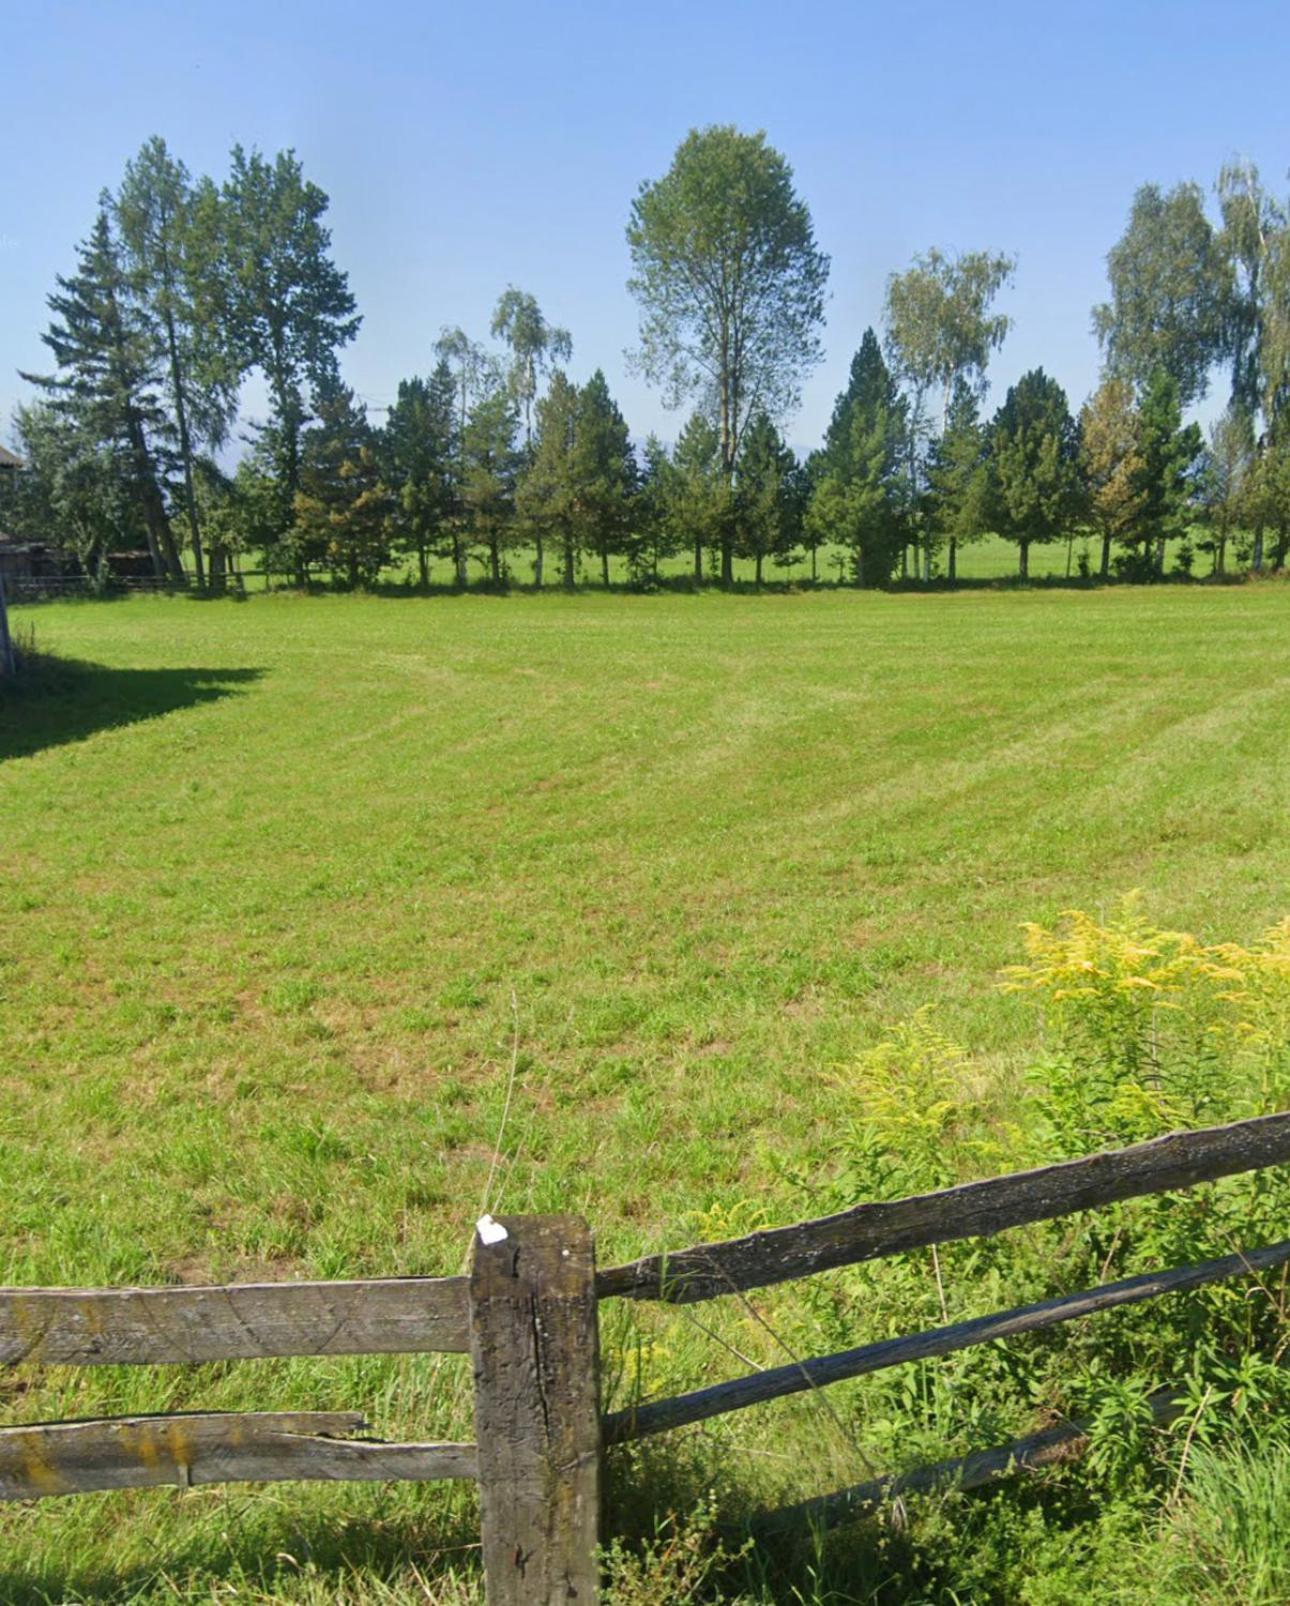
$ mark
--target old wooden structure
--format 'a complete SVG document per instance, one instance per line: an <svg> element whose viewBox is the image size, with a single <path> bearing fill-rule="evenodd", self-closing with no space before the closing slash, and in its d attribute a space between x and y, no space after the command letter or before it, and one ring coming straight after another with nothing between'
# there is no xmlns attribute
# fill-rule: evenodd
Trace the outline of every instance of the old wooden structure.
<svg viewBox="0 0 1290 1606"><path fill-rule="evenodd" d="M475 1442L388 1443L365 1436L360 1412L197 1413L20 1426L0 1430L0 1498L23 1499L160 1484L193 1485L226 1481L472 1479L479 1483L483 1565L492 1606L542 1606L598 1599L603 1457L613 1446L864 1373L1004 1339L1111 1309L1290 1263L1289 1240L783 1366L604 1414L600 1394L598 1302L618 1298L692 1304L908 1250L973 1237L1290 1161L1290 1113L1203 1130L1177 1133L1127 1148L891 1202L864 1203L824 1218L597 1270L591 1231L571 1216L484 1218L478 1227L468 1276L175 1288L0 1290L0 1363L167 1365L274 1356L437 1351L470 1353L473 1362ZM965 1489L1079 1454L1086 1430L1073 1421L960 1460L840 1490L767 1516L778 1523L849 1516L905 1490L930 1488L949 1478ZM1160 1421L1179 1409L1171 1390L1151 1401Z"/></svg>

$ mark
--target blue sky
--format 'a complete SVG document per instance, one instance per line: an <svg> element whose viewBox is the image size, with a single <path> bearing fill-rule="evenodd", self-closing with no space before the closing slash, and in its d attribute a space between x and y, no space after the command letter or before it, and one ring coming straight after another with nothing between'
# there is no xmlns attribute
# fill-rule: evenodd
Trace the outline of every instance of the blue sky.
<svg viewBox="0 0 1290 1606"><path fill-rule="evenodd" d="M1009 249L1020 264L1004 305L1016 325L992 370L992 400L1027 367L1043 363L1080 403L1097 377L1089 307L1105 293L1104 262L1139 182L1193 178L1209 186L1225 158L1251 156L1278 189L1290 164L1290 4L897 5L822 3L499 4L319 3L12 3L4 24L0 127L0 421L25 391L14 370L43 366L44 298L92 220L96 194L155 131L195 170L222 175L230 143L298 149L307 173L331 194L334 255L349 274L365 324L344 358L345 376L375 411L392 398L399 377L427 369L439 326L456 323L483 337L496 296L510 282L536 294L549 316L573 332L575 378L602 365L635 433L675 434L679 422L623 362L636 330L623 228L638 183L661 174L688 128L717 121L765 131L791 162L832 265L825 359L787 432L800 447L817 440L866 323L879 321L885 277L926 247Z"/></svg>

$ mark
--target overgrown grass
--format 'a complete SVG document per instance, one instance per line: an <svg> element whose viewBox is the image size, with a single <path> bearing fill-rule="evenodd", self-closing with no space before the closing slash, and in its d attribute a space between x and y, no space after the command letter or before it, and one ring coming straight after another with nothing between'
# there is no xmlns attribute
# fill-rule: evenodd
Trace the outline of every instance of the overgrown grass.
<svg viewBox="0 0 1290 1606"><path fill-rule="evenodd" d="M1050 1050L1032 1000L994 985L1020 951L1019 924L1074 905L1105 913L1133 886L1160 923L1246 943L1285 913L1289 587L1235 589L874 595L394 599L258 597L243 605L157 598L42 607L40 643L65 661L42 685L0 703L0 1001L5 1047L0 1128L0 1281L82 1283L455 1271L484 1200L495 1210L580 1209L595 1223L605 1261L817 1212L880 1182L868 1142L884 1044L927 1005L931 1031L963 1052L926 1073L955 1088L964 1127L955 1165L997 1170L1032 1066ZM289 1487L57 1501L1 1514L3 1600L253 1600L454 1601L475 1591L469 1491ZM1052 1403L1043 1340L772 1406L617 1458L615 1525L629 1537L716 1500L722 1517L1024 1431ZM1125 1553L1158 1542L1160 1485L1147 1452L1089 1482L1062 1473L1038 1489L921 1503L904 1530L883 1524L707 1567L702 1589L755 1600L1069 1600L1073 1579L1131 1591ZM361 1406L385 1434L461 1431L469 1402L461 1361L412 1358L216 1366L177 1373L11 1371L1 1379L7 1421L167 1407ZM882 1284L857 1271L706 1317L606 1310L606 1345L619 1391L668 1392L759 1364L941 1319L933 1268L919 1259ZM1005 1265L966 1245L940 1267L951 1316L966 1315L1096 1261L1101 1239L1086 1236L1054 1267L1046 1237ZM1088 1326L1082 1352L1124 1357L1124 1377L1160 1339L1127 1312ZM1166 1335L1186 1371L1186 1321ZM1193 1460L1168 1518L1185 1511Z"/></svg>

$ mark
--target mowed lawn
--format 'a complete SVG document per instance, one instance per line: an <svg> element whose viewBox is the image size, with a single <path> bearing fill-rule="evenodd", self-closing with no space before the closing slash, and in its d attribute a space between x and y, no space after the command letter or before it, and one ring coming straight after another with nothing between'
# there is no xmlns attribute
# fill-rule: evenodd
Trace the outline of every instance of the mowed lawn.
<svg viewBox="0 0 1290 1606"><path fill-rule="evenodd" d="M813 1210L799 1182L834 1163L839 1093L857 1056L918 1009L1003 1076L1036 1051L1034 1007L996 989L997 970L1019 956L1019 925L1073 905L1104 912L1135 887L1157 922L1245 941L1290 910L1290 585L896 594L379 598L258 596L245 603L146 598L17 609L16 624L71 664L25 695L0 700L0 1282L83 1284L457 1272L479 1210L585 1212L607 1261ZM286 1488L57 1500L0 1514L0 1599L99 1598L111 1578L135 1578L133 1599L209 1598L191 1583L281 1551L276 1599L341 1599L343 1566L390 1567L409 1593L356 1599L424 1599L398 1570L417 1546L469 1543L474 1512L468 1492ZM3 1421L197 1405L363 1407L380 1432L461 1430L465 1397L460 1361L243 1364L182 1373L2 1373Z"/></svg>

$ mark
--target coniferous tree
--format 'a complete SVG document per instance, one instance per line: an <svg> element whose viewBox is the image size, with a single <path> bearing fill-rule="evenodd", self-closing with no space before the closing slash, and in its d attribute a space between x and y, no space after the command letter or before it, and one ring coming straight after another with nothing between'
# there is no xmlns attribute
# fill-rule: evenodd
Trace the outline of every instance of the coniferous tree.
<svg viewBox="0 0 1290 1606"><path fill-rule="evenodd" d="M96 590L102 590L107 583L110 552L128 545L135 518L127 457L120 445L86 433L74 417L43 402L18 408L15 421L17 440L24 463L23 472L16 477L14 502L5 512L15 534L71 551Z"/></svg>
<svg viewBox="0 0 1290 1606"><path fill-rule="evenodd" d="M809 541L816 546L831 542L847 549L853 581L861 585L880 585L888 579L907 528L907 413L874 334L869 329L853 361L848 386L836 402L825 446L810 466L811 490L804 523Z"/></svg>
<svg viewBox="0 0 1290 1606"><path fill-rule="evenodd" d="M970 385L961 381L955 386L946 417L944 430L933 448L928 464L928 517L933 530L945 543L947 555L946 576L952 586L958 578L958 551L966 542L979 540L990 525L990 475L986 465L985 430L981 423L976 396Z"/></svg>
<svg viewBox="0 0 1290 1606"><path fill-rule="evenodd" d="M521 459L516 447L518 420L515 405L504 388L498 385L479 396L467 417L462 442L462 478L460 491L467 527L473 540L485 547L490 581L499 587L505 579L504 551L513 527L515 487Z"/></svg>
<svg viewBox="0 0 1290 1606"><path fill-rule="evenodd" d="M184 573L171 525L162 483L162 462L169 449L166 416L159 397L158 349L147 319L132 296L106 195L89 238L79 247L77 272L57 280L58 288L47 300L55 319L41 338L53 354L58 368L54 376L22 376L44 389L54 412L71 423L81 451L103 449L124 468L129 499L139 528L145 533L156 574L183 583Z"/></svg>
<svg viewBox="0 0 1290 1606"><path fill-rule="evenodd" d="M364 409L347 387L339 387L319 398L317 422L304 433L292 540L299 567L322 562L343 576L350 586L373 584L389 559L389 494L382 481L376 441Z"/></svg>
<svg viewBox="0 0 1290 1606"><path fill-rule="evenodd" d="M1141 518L1127 544L1134 550L1136 567L1144 574L1163 575L1167 541L1183 536L1190 522L1194 468L1203 444L1198 424L1183 425L1179 382L1162 366L1153 370L1139 403L1140 447L1143 463L1144 499Z"/></svg>
<svg viewBox="0 0 1290 1606"><path fill-rule="evenodd" d="M555 544L560 559L562 582L569 590L575 586L580 534L576 505L575 460L579 414L579 393L561 369L554 370L546 395L536 404L536 431L531 452L518 484L516 499L518 516L532 534L536 546L535 581L541 586L544 555L548 543Z"/></svg>
<svg viewBox="0 0 1290 1606"><path fill-rule="evenodd" d="M735 487L735 510L738 554L754 561L756 585L761 586L766 558L786 564L797 546L802 523L802 502L797 458L767 414L761 412L753 417L744 435Z"/></svg>
<svg viewBox="0 0 1290 1606"><path fill-rule="evenodd" d="M1079 512L1078 431L1062 387L1040 369L1031 370L1011 387L988 432L991 522L997 532L1018 545L1020 579L1028 579L1030 546L1063 538Z"/></svg>
<svg viewBox="0 0 1290 1606"><path fill-rule="evenodd" d="M455 382L446 362L440 362L429 379L414 378L400 382L395 404L389 408L380 444L384 477L394 500L393 529L396 549L415 555L421 586L429 584L429 557L446 540L451 543L454 477L457 458Z"/></svg>
<svg viewBox="0 0 1290 1606"><path fill-rule="evenodd" d="M603 585L610 585L610 555L623 550L630 527L638 472L627 426L612 398L602 371L598 369L579 391L574 460L578 515L583 525L582 543L584 550L595 550L600 557Z"/></svg>
<svg viewBox="0 0 1290 1606"><path fill-rule="evenodd" d="M721 553L732 524L731 490L723 469L719 433L700 410L689 418L677 441L672 458L672 473L668 478L669 519L679 536L691 546L693 553L693 576L696 583L704 581L704 550Z"/></svg>
<svg viewBox="0 0 1290 1606"><path fill-rule="evenodd" d="M633 575L638 579L646 575L655 583L659 581L662 562L682 549L684 538L674 520L676 502L675 483L676 470L668 450L656 434L650 433L643 446L641 476L635 501L634 536L628 555Z"/></svg>

